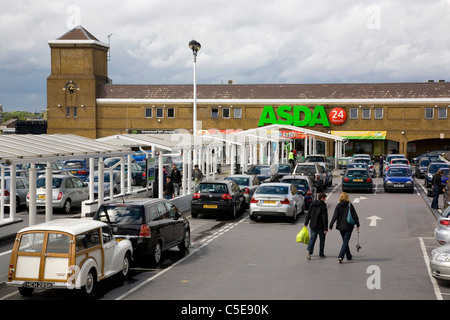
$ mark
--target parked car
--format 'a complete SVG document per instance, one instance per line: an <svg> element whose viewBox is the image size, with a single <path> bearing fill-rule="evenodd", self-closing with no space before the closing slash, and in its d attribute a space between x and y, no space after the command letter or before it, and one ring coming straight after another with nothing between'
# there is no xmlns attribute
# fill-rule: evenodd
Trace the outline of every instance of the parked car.
<svg viewBox="0 0 450 320"><path fill-rule="evenodd" d="M413 158L412 162L415 163L419 162L422 157L438 157L442 154L446 152L446 150L436 150L432 151L428 151L414 158Z"/></svg>
<svg viewBox="0 0 450 320"><path fill-rule="evenodd" d="M164 199L138 199L136 198L124 201L118 200L111 203L105 203L100 206L93 218L111 225L114 236L119 240L124 239L128 239L132 242L134 258L139 262L146 263L148 260L156 265L161 261L162 253L167 250L176 246L182 251L190 247L190 225L188 220L181 215L177 207L169 201Z"/></svg>
<svg viewBox="0 0 450 320"><path fill-rule="evenodd" d="M429 157L421 157L417 164L415 166L415 176L418 178L423 178L425 177L427 172L427 168L430 162L430 161Z"/></svg>
<svg viewBox="0 0 450 320"><path fill-rule="evenodd" d="M250 200L254 192L258 186L259 184L259 180L253 175L230 175L226 177L225 176L225 180L230 180L235 182L243 192L245 204L246 205L244 206L248 208L250 204Z"/></svg>
<svg viewBox="0 0 450 320"><path fill-rule="evenodd" d="M61 209L68 214L71 210L73 206L81 205L82 201L89 199L89 191L87 183L84 183L79 177L64 175L53 175L52 180L52 206L56 209ZM45 197L46 197L46 177L39 177L36 182L37 191L36 192L36 206L41 207L45 207L46 203ZM27 198L27 207L29 207L29 192Z"/></svg>
<svg viewBox="0 0 450 320"><path fill-rule="evenodd" d="M354 158L351 163L362 163L367 164L369 171L370 175L372 178L375 177L376 173L374 167L374 166L371 160L366 158L360 157L358 158Z"/></svg>
<svg viewBox="0 0 450 320"><path fill-rule="evenodd" d="M408 165L400 164L395 165L391 164L383 178L383 184L385 192L394 191L392 190L401 191L407 191L413 194L414 190L414 180L411 169Z"/></svg>
<svg viewBox="0 0 450 320"><path fill-rule="evenodd" d="M305 209L309 209L310 205L317 197L317 192L313 182L308 176L296 175L287 175L282 178L280 182L285 183L291 183L297 188L297 192L301 194L304 198L305 205Z"/></svg>
<svg viewBox="0 0 450 320"><path fill-rule="evenodd" d="M83 180L89 175L90 170L89 159L70 159L63 162L62 169L63 171L67 171L73 175ZM95 159L94 165L96 167L91 169L96 170L97 170L98 159Z"/></svg>
<svg viewBox="0 0 450 320"><path fill-rule="evenodd" d="M322 154L310 154L305 158L305 162L317 162L326 163L327 161L326 157Z"/></svg>
<svg viewBox="0 0 450 320"><path fill-rule="evenodd" d="M333 172L328 165L328 164L319 163L321 167L322 171L322 173L325 173L325 187L330 187L332 186L333 178Z"/></svg>
<svg viewBox="0 0 450 320"><path fill-rule="evenodd" d="M390 154L388 155L387 155L384 161L385 161L385 164L390 164L392 159L397 158L406 158L405 155L401 154Z"/></svg>
<svg viewBox="0 0 450 320"><path fill-rule="evenodd" d="M243 192L235 182L230 180L213 180L211 181L203 181L195 187L191 202L191 215L193 218L197 218L199 214L212 214L218 216L227 216L234 219L240 211L241 212L245 207L244 196Z"/></svg>
<svg viewBox="0 0 450 320"><path fill-rule="evenodd" d="M391 160L390 164L403 164L409 166L410 166L410 163L408 159L404 158L395 158Z"/></svg>
<svg viewBox="0 0 450 320"><path fill-rule="evenodd" d="M430 268L431 274L435 279L440 280L446 281L450 280L450 270L449 266L450 262L450 244L446 244L438 247L432 250L429 264Z"/></svg>
<svg viewBox="0 0 450 320"><path fill-rule="evenodd" d="M251 165L245 173L246 174L256 175L256 176L260 183L269 178L271 178L271 169L270 165Z"/></svg>
<svg viewBox="0 0 450 320"><path fill-rule="evenodd" d="M259 216L269 216L288 217L294 224L297 219L299 213L303 215L305 208L305 204L303 196L297 192L297 188L291 183L266 183L259 186L256 190L251 200L250 209L250 219L256 221Z"/></svg>
<svg viewBox="0 0 450 320"><path fill-rule="evenodd" d="M434 174L437 173L438 170L444 168L449 168L449 164L447 164L442 161L436 161L430 163L427 168L427 173L424 180L424 184L426 188L430 188L432 184L432 179Z"/></svg>
<svg viewBox="0 0 450 320"><path fill-rule="evenodd" d="M291 174L292 168L290 164L272 164L271 167L271 177L265 180L264 182L278 182L281 180L283 176Z"/></svg>
<svg viewBox="0 0 450 320"><path fill-rule="evenodd" d="M27 178L18 176L17 178L16 176L16 211L18 211L22 205L26 205L27 194L28 192L29 186L29 182ZM11 177L7 176L3 179L5 179L4 190L4 203L7 205L11 204L10 203L11 192L10 194L11 187Z"/></svg>
<svg viewBox="0 0 450 320"><path fill-rule="evenodd" d="M109 170L105 170L103 174L104 180L104 196L109 196L112 188L114 194L114 195L119 194L121 190L121 180L120 171L115 170L114 169L112 174L113 178L112 183L112 187L111 186L111 175ZM98 195L98 189L100 180L99 177L99 172L97 171L95 172L94 173L94 195L97 199ZM90 180L90 176L88 176L84 182L85 182L89 185L91 181Z"/></svg>
<svg viewBox="0 0 450 320"><path fill-rule="evenodd" d="M343 169L347 168L349 162L351 162L352 157L342 157L338 158L338 169Z"/></svg>
<svg viewBox="0 0 450 320"><path fill-rule="evenodd" d="M303 163L298 163L295 168L293 172L294 175L302 175L309 176L312 180L318 192L322 192L323 191L325 187L326 175L321 168L318 162L305 162Z"/></svg>
<svg viewBox="0 0 450 320"><path fill-rule="evenodd" d="M450 206L449 206L438 216L437 220L437 224L434 230L434 234L435 238L441 245L446 244L450 244Z"/></svg>
<svg viewBox="0 0 450 320"><path fill-rule="evenodd" d="M373 181L369 173L366 169L362 168L349 168L343 173L342 182L342 191L347 192L350 190L364 190L369 192L373 192Z"/></svg>
<svg viewBox="0 0 450 320"><path fill-rule="evenodd" d="M110 228L107 224L89 219L57 219L21 229L17 234L12 251L6 284L7 286L18 287L19 293L24 296L32 295L35 288L56 289L79 289L90 298L95 297L97 282L117 274L124 278L129 275L132 253L132 246L129 240L116 241Z"/></svg>

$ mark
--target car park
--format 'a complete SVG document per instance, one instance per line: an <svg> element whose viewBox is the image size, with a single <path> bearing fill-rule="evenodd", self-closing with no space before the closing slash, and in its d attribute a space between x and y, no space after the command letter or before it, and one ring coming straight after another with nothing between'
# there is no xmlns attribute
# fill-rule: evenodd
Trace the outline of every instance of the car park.
<svg viewBox="0 0 450 320"><path fill-rule="evenodd" d="M230 180L235 182L243 192L245 204L246 205L244 206L248 208L250 204L250 200L254 192L258 186L259 184L259 180L253 175L230 175L226 177L225 176L225 180Z"/></svg>
<svg viewBox="0 0 450 320"><path fill-rule="evenodd" d="M450 206L443 210L442 212L437 218L437 224L434 230L434 234L436 241L442 245L445 244L450 244Z"/></svg>
<svg viewBox="0 0 450 320"><path fill-rule="evenodd" d="M423 178L425 177L427 172L427 168L430 162L430 161L429 157L421 157L417 164L415 166L415 176L418 178Z"/></svg>
<svg viewBox="0 0 450 320"><path fill-rule="evenodd" d="M435 279L443 281L450 281L450 244L446 244L438 247L432 250L429 263L430 269L431 274Z"/></svg>
<svg viewBox="0 0 450 320"><path fill-rule="evenodd" d="M325 184L326 178L326 174L317 162L305 162L303 163L298 163L293 171L294 176L295 175L302 175L309 176L312 180L318 192L322 192L326 186Z"/></svg>
<svg viewBox="0 0 450 320"><path fill-rule="evenodd" d="M410 167L407 165L398 164L398 165L391 164L385 174L383 178L383 185L385 192L396 191L407 191L413 194L414 190L414 179Z"/></svg>
<svg viewBox="0 0 450 320"><path fill-rule="evenodd" d="M295 223L299 214L303 214L305 207L303 196L298 193L296 187L290 183L267 183L259 186L255 192L251 200L249 216L251 220L257 221L258 217L263 216L271 216L284 217L288 218Z"/></svg>
<svg viewBox="0 0 450 320"><path fill-rule="evenodd" d="M65 213L70 213L73 206L81 205L81 203L89 198L89 189L87 183L85 183L78 177L66 175L52 175L52 204L53 208L62 210ZM39 177L36 181L36 207L46 207L46 177ZM29 192L27 198L27 208L29 205Z"/></svg>
<svg viewBox="0 0 450 320"><path fill-rule="evenodd" d="M349 168L343 173L342 182L342 191L347 192L351 190L364 190L369 192L373 192L373 181L369 173L366 169L362 168Z"/></svg>
<svg viewBox="0 0 450 320"><path fill-rule="evenodd" d="M115 239L109 226L105 223L89 219L58 219L24 228L17 233L11 255L6 285L18 288L20 294L24 296L32 295L35 289L39 288L46 289L78 289L90 298L95 297L97 282L116 275L126 278L129 274L132 256L132 247L131 242L125 239L119 242Z"/></svg>
<svg viewBox="0 0 450 320"><path fill-rule="evenodd" d="M193 193L191 203L191 215L193 218L197 218L199 214L206 214L215 215L216 217L225 216L232 218L236 218L237 214L241 212L245 207L244 196L243 192L235 182L230 180L213 180L209 181L203 181L196 186Z"/></svg>
<svg viewBox="0 0 450 320"><path fill-rule="evenodd" d="M163 252L176 246L182 251L190 247L190 225L188 220L181 215L177 207L169 201L164 199L143 199L135 198L127 200L117 200L113 202L102 204L94 215L93 219L101 221L111 226L114 236L119 240L129 239L133 247L133 256L138 263L148 264L148 262L158 264L161 260Z"/></svg>
<svg viewBox="0 0 450 320"><path fill-rule="evenodd" d="M280 182L285 183L291 183L297 188L297 192L301 194L304 198L305 205L305 209L309 209L310 205L317 197L317 192L313 182L308 176L296 175L287 175L282 178Z"/></svg>
<svg viewBox="0 0 450 320"><path fill-rule="evenodd" d="M26 203L27 195L29 187L29 182L27 178L23 177L16 177L16 212L21 206L26 205ZM10 204L11 192L11 179L8 175L4 179L4 202L5 206ZM1 202L1 197L0 200Z"/></svg>

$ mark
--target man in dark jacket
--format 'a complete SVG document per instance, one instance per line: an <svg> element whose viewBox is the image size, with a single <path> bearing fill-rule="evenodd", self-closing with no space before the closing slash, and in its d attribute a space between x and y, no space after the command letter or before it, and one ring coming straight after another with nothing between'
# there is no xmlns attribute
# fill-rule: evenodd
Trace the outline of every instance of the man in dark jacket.
<svg viewBox="0 0 450 320"><path fill-rule="evenodd" d="M310 231L311 235L310 240L308 244L307 251L307 259L310 260L313 253L315 242L318 235L320 240L319 253L319 257L325 257L324 253L325 239L326 234L328 225L328 213L327 206L325 202L327 195L324 193L319 193L318 200L314 200L311 204L305 219L304 225L307 226L310 222Z"/></svg>
<svg viewBox="0 0 450 320"><path fill-rule="evenodd" d="M443 175L443 171L440 169L433 175L432 180L433 199L431 204L431 208L438 209L438 201L440 192L442 188L441 183L441 176Z"/></svg>

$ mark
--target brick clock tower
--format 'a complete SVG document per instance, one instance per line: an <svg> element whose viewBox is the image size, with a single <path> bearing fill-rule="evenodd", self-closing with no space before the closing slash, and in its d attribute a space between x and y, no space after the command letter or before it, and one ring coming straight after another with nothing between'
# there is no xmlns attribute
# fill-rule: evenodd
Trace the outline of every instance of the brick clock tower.
<svg viewBox="0 0 450 320"><path fill-rule="evenodd" d="M51 74L47 79L47 107L48 121L47 134L73 134L94 139L98 137L97 130L97 111L96 101L98 85L107 83L109 81L107 69L107 57L109 46L101 42L80 25L55 40L50 40L49 45L51 49Z"/></svg>

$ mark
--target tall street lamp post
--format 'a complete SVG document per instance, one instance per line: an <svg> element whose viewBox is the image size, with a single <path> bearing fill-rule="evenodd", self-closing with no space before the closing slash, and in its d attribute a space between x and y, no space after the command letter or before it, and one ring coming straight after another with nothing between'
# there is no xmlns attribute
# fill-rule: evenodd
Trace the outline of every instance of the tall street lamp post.
<svg viewBox="0 0 450 320"><path fill-rule="evenodd" d="M201 48L201 47L200 43L194 40L193 40L189 42L189 47L193 52L194 59L193 68L193 127L194 145L195 143L195 138L197 135L197 98L196 77L196 61L197 53ZM195 147L194 146L193 161L196 162L197 160L197 152Z"/></svg>

